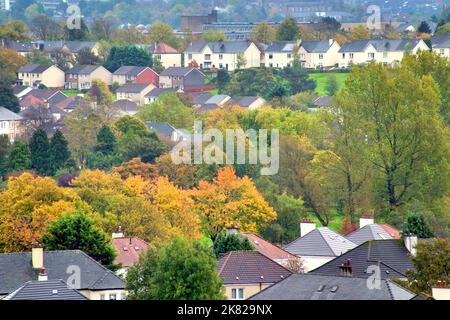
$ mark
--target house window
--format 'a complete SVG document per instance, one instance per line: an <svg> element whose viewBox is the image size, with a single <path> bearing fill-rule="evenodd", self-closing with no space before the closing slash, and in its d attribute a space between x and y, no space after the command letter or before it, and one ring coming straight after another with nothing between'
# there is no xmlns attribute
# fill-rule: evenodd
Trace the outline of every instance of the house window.
<svg viewBox="0 0 450 320"><path fill-rule="evenodd" d="M209 54L205 54L204 56L204 60L211 60L211 55Z"/></svg>
<svg viewBox="0 0 450 320"><path fill-rule="evenodd" d="M302 53L301 52L300 57L301 60L305 60L305 55L306 54Z"/></svg>
<svg viewBox="0 0 450 320"><path fill-rule="evenodd" d="M117 295L115 294L109 294L109 300L117 300Z"/></svg>
<svg viewBox="0 0 450 320"><path fill-rule="evenodd" d="M273 63L269 63L269 67L273 67Z"/></svg>
<svg viewBox="0 0 450 320"><path fill-rule="evenodd" d="M105 300L105 294L100 294L100 300Z"/></svg>
<svg viewBox="0 0 450 320"><path fill-rule="evenodd" d="M368 54L368 59L374 59L374 53L370 52Z"/></svg>
<svg viewBox="0 0 450 320"><path fill-rule="evenodd" d="M219 60L222 60L223 58L223 54L219 54Z"/></svg>
<svg viewBox="0 0 450 320"><path fill-rule="evenodd" d="M383 58L386 59L388 58L388 52L383 52Z"/></svg>
<svg viewBox="0 0 450 320"><path fill-rule="evenodd" d="M232 291L232 300L243 300L244 298L244 289L242 288L233 288Z"/></svg>
<svg viewBox="0 0 450 320"><path fill-rule="evenodd" d="M349 56L350 59L353 59L354 55L353 53L350 53Z"/></svg>
<svg viewBox="0 0 450 320"><path fill-rule="evenodd" d="M292 56L291 52L290 54L289 52L287 55L287 59L288 57L290 59Z"/></svg>
<svg viewBox="0 0 450 320"><path fill-rule="evenodd" d="M343 59L345 59L345 53L343 53L342 56Z"/></svg>
<svg viewBox="0 0 450 320"><path fill-rule="evenodd" d="M323 59L323 54L319 54L319 59Z"/></svg>
<svg viewBox="0 0 450 320"><path fill-rule="evenodd" d="M192 54L188 54L188 59L191 60L192 60Z"/></svg>
<svg viewBox="0 0 450 320"><path fill-rule="evenodd" d="M273 54L269 54L269 59L273 59Z"/></svg>
<svg viewBox="0 0 450 320"><path fill-rule="evenodd" d="M445 55L445 49L440 49L440 55L443 56Z"/></svg>

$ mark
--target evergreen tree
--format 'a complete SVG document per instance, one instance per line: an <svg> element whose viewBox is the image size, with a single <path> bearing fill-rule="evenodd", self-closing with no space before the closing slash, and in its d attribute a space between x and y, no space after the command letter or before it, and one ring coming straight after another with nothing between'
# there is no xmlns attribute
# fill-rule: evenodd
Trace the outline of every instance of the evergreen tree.
<svg viewBox="0 0 450 320"><path fill-rule="evenodd" d="M336 75L332 74L330 74L326 80L325 87L326 91L329 96L332 96L338 91L339 87L337 80Z"/></svg>
<svg viewBox="0 0 450 320"><path fill-rule="evenodd" d="M422 21L419 26L417 30L420 33L424 33L431 34L431 29L429 25L426 21Z"/></svg>
<svg viewBox="0 0 450 320"><path fill-rule="evenodd" d="M53 173L67 165L70 158L70 152L68 148L68 143L66 139L60 130L57 130L53 136L50 143L51 162L52 164Z"/></svg>
<svg viewBox="0 0 450 320"><path fill-rule="evenodd" d="M415 235L419 238L430 238L434 237L434 232L421 213L412 213L407 216L404 226L403 231L404 234L410 234L410 233Z"/></svg>
<svg viewBox="0 0 450 320"><path fill-rule="evenodd" d="M10 144L8 135L4 134L0 135L0 177L1 177L5 174L6 168L6 160L8 152L9 152Z"/></svg>
<svg viewBox="0 0 450 320"><path fill-rule="evenodd" d="M100 152L106 154L110 154L114 152L116 147L116 139L113 132L112 131L107 125L103 125L99 131L97 135L97 144L95 147L95 151Z"/></svg>
<svg viewBox="0 0 450 320"><path fill-rule="evenodd" d="M217 73L216 82L217 87L220 92L224 89L224 87L228 84L230 80L230 76L227 70L225 69L219 69Z"/></svg>
<svg viewBox="0 0 450 320"><path fill-rule="evenodd" d="M31 154L28 145L24 143L19 141L15 141L8 156L7 163L7 169L9 172L16 171L26 170L31 168Z"/></svg>
<svg viewBox="0 0 450 320"><path fill-rule="evenodd" d="M231 251L235 251L254 250L254 247L246 237L241 237L237 234L231 234L227 235L221 234L215 239L213 247L217 258L224 254Z"/></svg>
<svg viewBox="0 0 450 320"><path fill-rule="evenodd" d="M31 155L32 168L36 170L39 174L44 175L52 175L52 169L50 143L46 133L43 129L39 128L33 134L31 138L29 143L29 147Z"/></svg>
<svg viewBox="0 0 450 320"><path fill-rule="evenodd" d="M19 102L17 98L14 94L11 88L11 85L6 81L0 81L0 107L4 107L16 113L20 113L20 106Z"/></svg>
<svg viewBox="0 0 450 320"><path fill-rule="evenodd" d="M282 21L278 28L277 29L276 37L278 41L294 41L298 39L300 35L299 30L299 28L295 19L291 17L289 17Z"/></svg>

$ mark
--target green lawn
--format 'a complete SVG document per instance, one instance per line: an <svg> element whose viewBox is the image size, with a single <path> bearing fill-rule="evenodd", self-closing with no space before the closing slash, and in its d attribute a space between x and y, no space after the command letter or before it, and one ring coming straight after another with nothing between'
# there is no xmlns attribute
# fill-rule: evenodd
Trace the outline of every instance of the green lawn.
<svg viewBox="0 0 450 320"><path fill-rule="evenodd" d="M65 95L70 97L71 96L77 96L78 93L80 93L76 90L62 90Z"/></svg>
<svg viewBox="0 0 450 320"><path fill-rule="evenodd" d="M329 228L334 231L339 233L341 229L342 224L344 219L343 215L340 215L336 214L333 218L328 225ZM309 215L308 218L309 218L316 222L316 226L319 227L323 226L322 225L317 219L316 216L312 215Z"/></svg>
<svg viewBox="0 0 450 320"><path fill-rule="evenodd" d="M332 74L336 76L338 82L339 88L342 88L344 85L349 73L310 73L309 76L312 79L316 80L317 85L315 90L318 95L327 95L326 88L325 90L326 79Z"/></svg>

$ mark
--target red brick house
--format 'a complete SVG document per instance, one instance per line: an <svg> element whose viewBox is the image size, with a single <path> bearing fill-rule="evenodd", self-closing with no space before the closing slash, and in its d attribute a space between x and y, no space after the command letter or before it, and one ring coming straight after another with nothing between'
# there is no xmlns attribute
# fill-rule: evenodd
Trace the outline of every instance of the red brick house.
<svg viewBox="0 0 450 320"><path fill-rule="evenodd" d="M113 83L116 82L120 85L127 83L152 84L156 87L160 86L159 85L159 75L152 69L148 67L134 66L122 66L113 73Z"/></svg>

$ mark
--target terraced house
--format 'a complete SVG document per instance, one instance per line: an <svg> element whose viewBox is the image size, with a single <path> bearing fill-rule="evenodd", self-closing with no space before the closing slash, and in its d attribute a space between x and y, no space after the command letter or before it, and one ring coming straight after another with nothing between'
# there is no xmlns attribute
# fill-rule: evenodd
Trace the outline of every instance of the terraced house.
<svg viewBox="0 0 450 320"><path fill-rule="evenodd" d="M184 60L186 65L197 65L202 69L208 69L212 68L225 69L231 71L241 68L259 67L261 64L261 52L254 42L249 41L211 42L198 41L190 43L184 52Z"/></svg>
<svg viewBox="0 0 450 320"><path fill-rule="evenodd" d="M72 68L66 72L66 89L75 89L77 90L90 89L94 79L102 80L108 85L112 85L112 76L111 72L106 69L102 66L96 65L77 65Z"/></svg>
<svg viewBox="0 0 450 320"><path fill-rule="evenodd" d="M60 88L64 87L65 76L64 72L55 65L49 66L38 64L27 64L18 69L17 75L18 79L16 84L26 86L38 88L40 84L50 88Z"/></svg>
<svg viewBox="0 0 450 320"><path fill-rule="evenodd" d="M308 68L317 68L321 69L334 67L338 65L338 61L340 46L337 42L332 39L327 40L309 41L302 41L298 52L299 54L299 58L303 67Z"/></svg>

